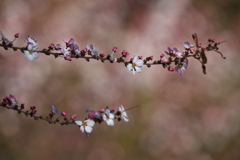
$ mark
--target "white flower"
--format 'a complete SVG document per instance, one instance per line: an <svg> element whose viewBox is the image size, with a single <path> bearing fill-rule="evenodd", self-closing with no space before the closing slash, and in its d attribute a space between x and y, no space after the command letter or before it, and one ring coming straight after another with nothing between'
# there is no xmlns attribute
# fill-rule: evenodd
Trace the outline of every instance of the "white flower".
<svg viewBox="0 0 240 160"><path fill-rule="evenodd" d="M61 52L62 54L63 52L65 58L67 56L70 55L70 52L63 46L62 45Z"/></svg>
<svg viewBox="0 0 240 160"><path fill-rule="evenodd" d="M27 39L27 50L24 50L24 55L31 61L32 61L37 58L38 58L38 52L36 52L38 48L38 46L36 42L37 41L32 38L33 37L28 36Z"/></svg>
<svg viewBox="0 0 240 160"><path fill-rule="evenodd" d="M142 70L143 62L144 61L140 59L136 56L134 56L131 64L130 62L127 66L128 70L133 72L133 75L135 75L135 72L141 72Z"/></svg>
<svg viewBox="0 0 240 160"><path fill-rule="evenodd" d="M32 61L37 58L38 58L38 51L37 53L35 47L36 49L36 47L30 44L27 46L27 49L29 50L24 50L24 55L31 61Z"/></svg>
<svg viewBox="0 0 240 160"><path fill-rule="evenodd" d="M80 129L83 133L84 131L84 129L87 133L91 133L93 128L92 127L94 126L95 122L93 120L89 119L88 119L84 121L75 121L76 124L80 126Z"/></svg>
<svg viewBox="0 0 240 160"><path fill-rule="evenodd" d="M126 122L130 121L129 120L126 112L123 106L121 105L119 108L120 113L121 111L121 119L122 119Z"/></svg>
<svg viewBox="0 0 240 160"><path fill-rule="evenodd" d="M114 114L112 113L107 114L109 115L104 114L103 116L103 120L106 121L107 125L112 126L114 126L114 119L113 121L114 117Z"/></svg>

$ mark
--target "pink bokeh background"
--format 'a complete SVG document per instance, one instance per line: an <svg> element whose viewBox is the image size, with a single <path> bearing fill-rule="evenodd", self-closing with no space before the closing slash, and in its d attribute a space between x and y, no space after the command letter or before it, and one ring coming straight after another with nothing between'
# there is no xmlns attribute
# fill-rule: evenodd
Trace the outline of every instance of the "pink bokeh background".
<svg viewBox="0 0 240 160"><path fill-rule="evenodd" d="M75 59L70 62L60 58L56 59L52 56L40 55L38 59L31 62L20 52L6 51L0 47L0 94L2 98L9 94L15 95L19 102L29 106L35 105L38 109L37 115L48 114L51 105L55 106L60 110L79 115L77 119L83 120L86 116L85 109L91 109L95 110L107 106L117 109L121 105L128 108L138 105L142 106L128 112L129 122L116 123L114 127L110 127L105 124L96 125L89 138L85 137L75 125L68 126L50 125L43 121L36 121L6 109L0 108L0 160L53 159L63 160L67 159L104 160L143 160L147 159L156 160L240 160L240 132L240 71L239 55L240 19L240 4L238 0L203 1L183 0L178 1L168 0L124 0L120 1L108 0L97 1L77 0L68 1L58 0L0 0L0 30L8 37L12 37L16 33L20 33L20 37L13 44L17 46L25 46L25 37L29 35L37 39L39 48L45 48L51 43L63 43L62 39L67 41L73 37L81 48L91 43L101 53L109 54L113 47L118 47L118 55L124 50L128 51L131 55L152 56L157 59L169 47L175 47L183 49L181 43L185 41L193 42L191 36L194 32L198 34L199 41L206 45L208 37L227 42L220 45L220 49L228 59L224 60L216 52L208 52L207 76L203 74L200 63L190 58L189 67L182 76L169 72L160 66L144 67L143 72L134 76L123 64L95 61L87 62L81 59Z"/></svg>

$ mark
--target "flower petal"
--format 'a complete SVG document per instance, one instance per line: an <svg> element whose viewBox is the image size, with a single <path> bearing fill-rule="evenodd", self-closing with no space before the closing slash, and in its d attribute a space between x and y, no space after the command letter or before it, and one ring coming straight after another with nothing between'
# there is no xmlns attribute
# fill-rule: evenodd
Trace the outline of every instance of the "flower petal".
<svg viewBox="0 0 240 160"><path fill-rule="evenodd" d="M82 121L78 120L79 121L75 121L76 124L80 126L82 125Z"/></svg>
<svg viewBox="0 0 240 160"><path fill-rule="evenodd" d="M135 64L140 67L141 66L143 66L143 60L139 60L141 59L137 60Z"/></svg>
<svg viewBox="0 0 240 160"><path fill-rule="evenodd" d="M114 122L113 119L110 119L106 121L109 126L114 126Z"/></svg>
<svg viewBox="0 0 240 160"><path fill-rule="evenodd" d="M93 129L92 127L88 126L87 127L86 125L85 130L87 133L91 133Z"/></svg>
<svg viewBox="0 0 240 160"><path fill-rule="evenodd" d="M137 67L136 65L135 70L136 68L136 72L142 72L142 67Z"/></svg>
<svg viewBox="0 0 240 160"><path fill-rule="evenodd" d="M80 130L81 130L83 134L84 131L84 127L82 126L80 126Z"/></svg>
<svg viewBox="0 0 240 160"><path fill-rule="evenodd" d="M127 66L128 70L131 71L133 70L133 66L130 62Z"/></svg>
<svg viewBox="0 0 240 160"><path fill-rule="evenodd" d="M96 123L92 120L91 119L88 119L84 121L87 122L87 126L89 126L93 127L95 124Z"/></svg>
<svg viewBox="0 0 240 160"><path fill-rule="evenodd" d="M132 63L136 63L138 59L138 57L136 56L134 56L132 62Z"/></svg>

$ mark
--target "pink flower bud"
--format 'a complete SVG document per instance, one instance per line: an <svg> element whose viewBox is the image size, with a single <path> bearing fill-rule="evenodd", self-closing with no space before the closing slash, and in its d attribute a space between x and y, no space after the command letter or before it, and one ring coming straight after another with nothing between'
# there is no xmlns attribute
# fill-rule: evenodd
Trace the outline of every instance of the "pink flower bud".
<svg viewBox="0 0 240 160"><path fill-rule="evenodd" d="M126 57L127 56L130 54L124 50L122 52L122 56Z"/></svg>
<svg viewBox="0 0 240 160"><path fill-rule="evenodd" d="M94 118L95 116L95 112L94 111L90 111L88 115L89 118Z"/></svg>
<svg viewBox="0 0 240 160"><path fill-rule="evenodd" d="M75 119L77 116L78 115L75 114L71 115L71 119Z"/></svg>
<svg viewBox="0 0 240 160"><path fill-rule="evenodd" d="M105 55L104 53L100 53L99 55L102 59Z"/></svg>
<svg viewBox="0 0 240 160"><path fill-rule="evenodd" d="M101 109L98 111L103 112L105 111L105 108L101 107L103 108L99 108Z"/></svg>
<svg viewBox="0 0 240 160"><path fill-rule="evenodd" d="M64 116L68 115L67 114L67 112L62 112L61 114Z"/></svg>
<svg viewBox="0 0 240 160"><path fill-rule="evenodd" d="M118 48L116 46L115 48L114 46L113 51L116 52Z"/></svg>
<svg viewBox="0 0 240 160"><path fill-rule="evenodd" d="M16 38L20 37L19 36L19 33L17 33L13 36Z"/></svg>
<svg viewBox="0 0 240 160"><path fill-rule="evenodd" d="M56 47L55 46L53 43L52 43L51 43L48 48L51 50Z"/></svg>
<svg viewBox="0 0 240 160"><path fill-rule="evenodd" d="M31 106L30 108L31 110L35 110L37 108L35 106Z"/></svg>
<svg viewBox="0 0 240 160"><path fill-rule="evenodd" d="M172 67L169 67L168 70L172 72L176 70Z"/></svg>

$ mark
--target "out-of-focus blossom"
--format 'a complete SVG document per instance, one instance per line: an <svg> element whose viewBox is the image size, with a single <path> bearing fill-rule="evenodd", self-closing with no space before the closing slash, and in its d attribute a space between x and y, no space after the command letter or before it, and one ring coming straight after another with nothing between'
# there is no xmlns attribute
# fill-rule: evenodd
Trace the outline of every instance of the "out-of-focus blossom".
<svg viewBox="0 0 240 160"><path fill-rule="evenodd" d="M179 51L175 53L175 54L177 58L182 58L185 53L184 51Z"/></svg>
<svg viewBox="0 0 240 160"><path fill-rule="evenodd" d="M14 98L16 97L10 94L11 95L7 96L3 99L3 103L6 105L7 105L12 108L16 105L18 104L18 102L16 98Z"/></svg>
<svg viewBox="0 0 240 160"><path fill-rule="evenodd" d="M66 44L67 47L69 47L71 52L75 53L75 54L80 56L80 53L79 46L78 46L73 38L72 38L67 42L63 40Z"/></svg>
<svg viewBox="0 0 240 160"><path fill-rule="evenodd" d="M129 120L126 112L123 106L121 105L119 108L120 113L121 111L121 119L122 119L126 122L130 121Z"/></svg>
<svg viewBox="0 0 240 160"><path fill-rule="evenodd" d="M190 43L189 42L185 42L181 44L185 47L183 48L190 49L195 47L195 45L190 45Z"/></svg>
<svg viewBox="0 0 240 160"><path fill-rule="evenodd" d="M118 59L114 57L114 53L116 52L112 51L110 54L110 59L112 62L116 62L117 60Z"/></svg>
<svg viewBox="0 0 240 160"><path fill-rule="evenodd" d="M70 52L63 46L62 45L61 52L64 56L64 57L70 55Z"/></svg>
<svg viewBox="0 0 240 160"><path fill-rule="evenodd" d="M161 62L165 63L169 61L168 60L164 54L163 54L160 56Z"/></svg>
<svg viewBox="0 0 240 160"><path fill-rule="evenodd" d="M91 44L92 45L87 45L86 47L92 56L98 56L98 51L97 50L93 50L93 45Z"/></svg>
<svg viewBox="0 0 240 160"><path fill-rule="evenodd" d="M188 65L188 59L186 58L185 57L184 61L179 63L175 68L175 72L176 72L180 75L182 75L185 70L187 69Z"/></svg>
<svg viewBox="0 0 240 160"><path fill-rule="evenodd" d="M89 119L88 119L84 121L75 121L76 124L79 125L80 129L82 132L86 131L87 133L91 133L93 129L93 127L95 124L95 122L93 120Z"/></svg>
<svg viewBox="0 0 240 160"><path fill-rule="evenodd" d="M177 53L175 52L179 52L180 51L176 48L172 48L168 47L168 53L166 50L165 52L167 55L171 55Z"/></svg>
<svg viewBox="0 0 240 160"><path fill-rule="evenodd" d="M3 45L7 45L12 44L12 42L6 38L4 34L0 31L0 33L2 37L2 43Z"/></svg>
<svg viewBox="0 0 240 160"><path fill-rule="evenodd" d="M63 113L59 111L58 111L56 107L55 106L51 106L52 113L60 115Z"/></svg>
<svg viewBox="0 0 240 160"><path fill-rule="evenodd" d="M130 72L131 70L134 76L135 74L135 72L141 72L142 70L143 62L144 61L140 59L136 56L134 56L131 64L130 62L127 66L127 67Z"/></svg>
<svg viewBox="0 0 240 160"><path fill-rule="evenodd" d="M65 59L69 61L71 61L71 52L68 50L63 46L62 45L61 52L64 56Z"/></svg>

